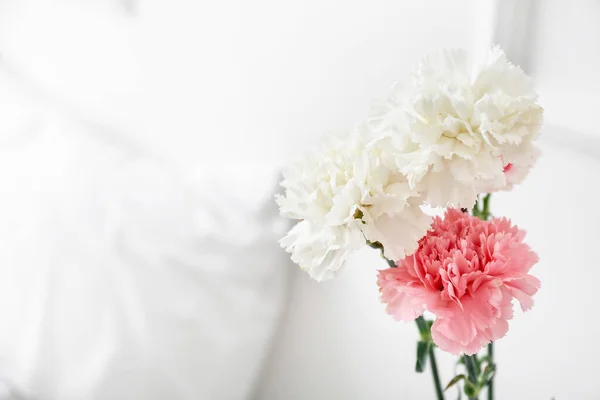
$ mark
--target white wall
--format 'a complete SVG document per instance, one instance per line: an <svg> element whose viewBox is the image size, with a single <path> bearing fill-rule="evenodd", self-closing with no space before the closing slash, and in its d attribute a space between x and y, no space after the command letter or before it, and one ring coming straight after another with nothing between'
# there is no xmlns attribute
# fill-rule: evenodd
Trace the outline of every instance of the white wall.
<svg viewBox="0 0 600 400"><path fill-rule="evenodd" d="M533 0L535 12L532 17L531 42L532 46L531 51L532 70L536 77L547 111L547 119L551 123L577 129L593 135L600 135L597 122L597 108L599 97L598 90L600 86L600 26L600 2L593 0L584 0L573 2L555 0L547 1Z"/></svg>
<svg viewBox="0 0 600 400"><path fill-rule="evenodd" d="M390 0L362 1L316 0L289 2L275 0L200 2L188 0L139 0L132 15L125 14L117 1L21 0L0 2L0 50L4 59L37 88L84 116L115 128L126 136L167 157L184 162L233 162L278 165L329 130L342 129L365 116L371 99L384 94L394 81L405 75L423 53L447 47L483 48L487 35L483 32L489 19L489 8L473 0L401 2ZM230 154L228 158L214 157L224 153Z"/></svg>

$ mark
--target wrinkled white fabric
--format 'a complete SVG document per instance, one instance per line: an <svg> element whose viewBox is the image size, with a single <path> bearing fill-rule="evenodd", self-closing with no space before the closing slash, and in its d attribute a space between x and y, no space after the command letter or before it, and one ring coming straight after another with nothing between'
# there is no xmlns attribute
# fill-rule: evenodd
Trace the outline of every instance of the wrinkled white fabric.
<svg viewBox="0 0 600 400"><path fill-rule="evenodd" d="M26 398L45 400L87 400L243 399L250 396L281 311L288 259L276 242L283 231L272 196L277 177L270 170L233 165L227 171L198 163L195 168L181 169L115 139L105 129L77 122L60 111L36 103L29 94L2 73L0 77L0 319L0 379Z"/></svg>

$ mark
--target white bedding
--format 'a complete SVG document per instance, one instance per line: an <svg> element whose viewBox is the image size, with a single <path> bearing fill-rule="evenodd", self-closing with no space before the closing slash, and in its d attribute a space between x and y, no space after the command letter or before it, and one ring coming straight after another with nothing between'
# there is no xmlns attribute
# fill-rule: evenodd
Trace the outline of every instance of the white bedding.
<svg viewBox="0 0 600 400"><path fill-rule="evenodd" d="M88 400L243 399L251 395L283 304L288 259L276 242L283 229L272 200L276 177L269 169L232 167L216 170L200 162L185 169L117 139L110 130L77 121L67 113L39 101L10 76L0 71L0 322L0 379L24 398L47 400Z"/></svg>

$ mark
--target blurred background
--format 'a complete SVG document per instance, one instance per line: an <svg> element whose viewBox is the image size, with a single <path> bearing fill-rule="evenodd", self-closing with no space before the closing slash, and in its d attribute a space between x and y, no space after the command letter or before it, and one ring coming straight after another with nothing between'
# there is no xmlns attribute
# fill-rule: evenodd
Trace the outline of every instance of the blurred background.
<svg viewBox="0 0 600 400"><path fill-rule="evenodd" d="M290 225L279 218L273 200L281 167L328 132L343 129L365 118L372 100L383 97L396 80L403 79L424 54L446 48L464 48L478 56L497 43L535 79L547 114L541 142L543 154L525 184L492 198L492 213L507 216L529 232L528 241L542 259L533 272L543 283L532 312L517 313L508 336L497 343L497 399L600 400L597 360L600 356L597 288L600 209L595 204L600 192L600 137L597 127L600 81L600 1L501 0L348 1L326 0L285 1L105 0L0 0L0 389L0 399L78 400L189 399L315 400L320 399L433 399L430 374L414 374L416 327L392 321L379 303L374 271L384 265L374 250L358 252L339 279L318 285L291 263L276 242ZM440 354L440 370L445 383L454 375L453 358Z"/></svg>

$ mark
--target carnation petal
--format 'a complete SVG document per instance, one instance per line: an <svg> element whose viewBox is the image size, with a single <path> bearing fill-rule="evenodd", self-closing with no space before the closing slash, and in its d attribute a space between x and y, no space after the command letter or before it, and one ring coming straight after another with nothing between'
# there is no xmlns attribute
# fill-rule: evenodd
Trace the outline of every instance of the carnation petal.
<svg viewBox="0 0 600 400"><path fill-rule="evenodd" d="M387 148L388 158L396 160L398 168L405 172L412 187L421 186L425 201L435 206L469 207L478 193L510 189L524 178L535 162L537 149L534 143L540 131L544 111L537 103L537 97L530 78L518 67L510 63L501 49L495 46L482 63L471 63L464 51L445 51L425 56L413 74L412 91L406 91L404 100L400 99L397 92L392 93L385 106L377 108L376 130L399 140L392 140ZM505 174L504 167L516 159L521 160L515 174Z"/></svg>
<svg viewBox="0 0 600 400"><path fill-rule="evenodd" d="M432 338L441 349L456 354L473 354L488 343L504 336L509 328L509 320L513 318L513 299L518 300L525 311L533 304L532 297L540 287L540 281L528 273L532 266L537 261L537 257L523 241L525 234L506 219L500 218L484 221L455 209L448 209L443 219L436 216L428 233L419 243L419 247L413 255L398 261L397 266L380 272L378 282L382 292L382 301L388 304L387 310L391 315L412 316L416 304L435 314L437 318L432 327Z"/></svg>
<svg viewBox="0 0 600 400"><path fill-rule="evenodd" d="M407 292L408 286L398 286L397 283L401 281L408 281L413 278L405 275L406 271L395 268L386 269L379 272L379 277L381 296L386 305L386 311L397 320L404 321L411 321L415 319L424 312L424 301L418 294L413 291L409 294Z"/></svg>
<svg viewBox="0 0 600 400"><path fill-rule="evenodd" d="M342 228L317 225L309 221L301 221L294 226L280 242L287 252L291 253L291 259L310 275L314 280L321 281L334 278L344 265L350 253L365 245L364 237L358 228L342 230Z"/></svg>
<svg viewBox="0 0 600 400"><path fill-rule="evenodd" d="M380 145L367 126L361 124L343 136L334 136L327 138L316 152L307 155L296 163L285 169L282 185L286 193L275 198L283 215L301 220L280 242L291 255L292 259L318 281L335 276L345 263L350 253L366 244L365 236L372 242L378 241L385 246L387 255L396 260L417 249L419 240L429 228L430 220L419 208L420 200L418 190L410 185L408 178L381 150Z"/></svg>
<svg viewBox="0 0 600 400"><path fill-rule="evenodd" d="M425 235L431 223L431 217L427 216L419 207L414 207L397 214L390 215L386 214L378 218L370 224L363 225L362 229L367 239L372 242L378 242L382 244L384 249L384 256L391 260L399 260L410 254L416 250L418 246L418 240Z"/></svg>
<svg viewBox="0 0 600 400"><path fill-rule="evenodd" d="M519 302L523 311L527 311L533 307L534 301L531 296L533 296L539 290L541 283L538 278L531 275L524 276L525 277L507 282L506 285L512 296L516 298Z"/></svg>

